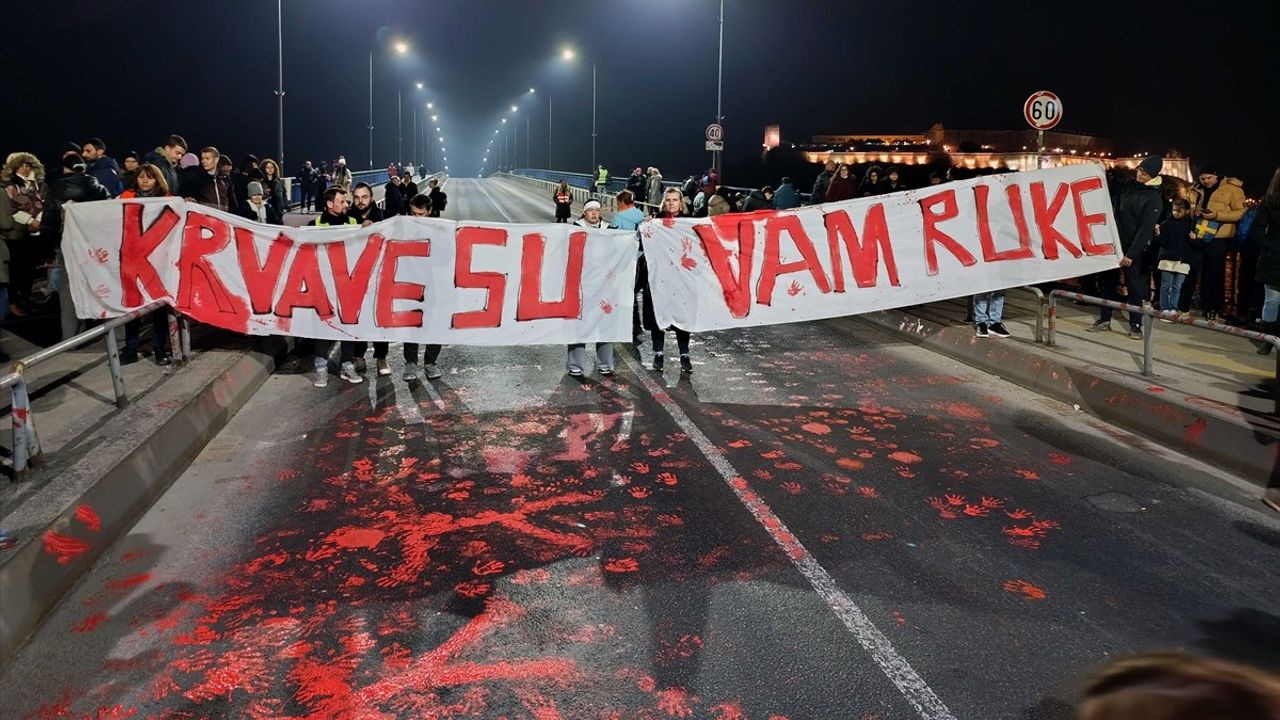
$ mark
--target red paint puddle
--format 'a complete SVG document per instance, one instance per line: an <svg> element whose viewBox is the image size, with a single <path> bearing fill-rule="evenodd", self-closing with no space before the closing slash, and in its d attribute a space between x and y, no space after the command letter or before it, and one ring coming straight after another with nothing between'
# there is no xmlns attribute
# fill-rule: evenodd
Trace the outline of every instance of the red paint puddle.
<svg viewBox="0 0 1280 720"><path fill-rule="evenodd" d="M75 511L75 518L87 527L90 531L97 532L101 530L101 522L99 516L93 508L86 504L82 504L77 507Z"/></svg>
<svg viewBox="0 0 1280 720"><path fill-rule="evenodd" d="M823 423L815 422L811 422L801 426L801 429L813 434L822 435L828 435L831 431L831 427Z"/></svg>
<svg viewBox="0 0 1280 720"><path fill-rule="evenodd" d="M374 548L382 541L386 533L377 529L354 528L345 528L332 533L327 540L344 548Z"/></svg>
<svg viewBox="0 0 1280 720"><path fill-rule="evenodd" d="M1207 427L1207 422L1204 417L1199 417L1190 425L1185 430L1184 435L1187 441L1192 442L1198 442L1201 436Z"/></svg>
<svg viewBox="0 0 1280 720"><path fill-rule="evenodd" d="M960 402L949 402L942 406L947 413L955 417L972 420L984 419L985 415L980 409L968 403Z"/></svg>
<svg viewBox="0 0 1280 720"><path fill-rule="evenodd" d="M851 458L838 458L836 464L840 467L849 470L860 470L865 466L863 462L859 460Z"/></svg>

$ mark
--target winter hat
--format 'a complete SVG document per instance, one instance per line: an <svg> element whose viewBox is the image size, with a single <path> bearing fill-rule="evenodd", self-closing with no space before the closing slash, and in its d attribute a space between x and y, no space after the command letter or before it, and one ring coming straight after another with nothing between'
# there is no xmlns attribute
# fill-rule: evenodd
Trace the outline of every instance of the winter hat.
<svg viewBox="0 0 1280 720"><path fill-rule="evenodd" d="M1144 171L1152 178L1158 176L1163 165L1163 159L1159 156L1152 155L1145 158L1139 163L1138 168Z"/></svg>
<svg viewBox="0 0 1280 720"><path fill-rule="evenodd" d="M180 158L179 166L183 169L196 166L199 164L200 160L194 153L187 153Z"/></svg>
<svg viewBox="0 0 1280 720"><path fill-rule="evenodd" d="M265 194L261 183L257 181L252 181L247 184L247 188L246 192L247 196L251 197L255 195L263 195Z"/></svg>
<svg viewBox="0 0 1280 720"><path fill-rule="evenodd" d="M589 200L584 204L583 209L584 212L588 210L593 209L600 210L602 207L598 201L594 200Z"/></svg>
<svg viewBox="0 0 1280 720"><path fill-rule="evenodd" d="M1208 174L1216 176L1220 175L1216 165L1212 163L1205 163L1200 169L1198 174Z"/></svg>
<svg viewBox="0 0 1280 720"><path fill-rule="evenodd" d="M78 155L81 154L82 150L81 146L74 142L67 142L63 144L61 151L63 154L74 153Z"/></svg>

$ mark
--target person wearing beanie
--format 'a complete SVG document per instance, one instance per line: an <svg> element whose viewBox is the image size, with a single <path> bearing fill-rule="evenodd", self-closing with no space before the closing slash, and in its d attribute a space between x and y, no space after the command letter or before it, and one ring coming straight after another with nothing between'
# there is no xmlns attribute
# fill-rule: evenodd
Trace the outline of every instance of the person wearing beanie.
<svg viewBox="0 0 1280 720"><path fill-rule="evenodd" d="M1124 254L1119 262L1127 292L1125 303L1139 308L1150 293L1147 273L1142 266L1143 255L1155 239L1155 231L1163 206L1162 180L1159 173L1164 161L1158 156L1150 156L1141 161L1136 170L1136 182L1121 191L1115 210L1116 220ZM1099 283L1104 299L1119 301L1115 272L1099 273ZM1109 332L1113 313L1111 308L1102 308L1098 320L1088 328L1089 332ZM1132 339L1142 339L1142 312L1130 311L1128 337Z"/></svg>
<svg viewBox="0 0 1280 720"><path fill-rule="evenodd" d="M279 212L266 199L264 189L261 182L255 180L247 182L246 189L247 199L240 211L241 216L259 223L271 225L282 225Z"/></svg>
<svg viewBox="0 0 1280 720"><path fill-rule="evenodd" d="M584 203L582 216L574 224L580 227L595 229L604 229L608 227L603 219L601 203L593 199ZM583 377L586 360L585 343L575 343L567 345L567 357L566 368L569 375L573 377ZM597 342L595 346L597 361L597 368L602 376L612 376L614 360L613 344L608 342ZM630 193L624 190L629 199Z"/></svg>
<svg viewBox="0 0 1280 720"><path fill-rule="evenodd" d="M53 280L50 284L59 294L60 299L62 339L66 340L78 333L80 323L71 299L65 264L61 251L63 220L62 206L69 202L79 203L110 199L110 193L93 176L86 174L86 163L78 153L67 153L62 160L62 176L50 182L48 199L45 205L43 216L42 237L47 247L45 261L51 254L56 260L56 270L50 272Z"/></svg>

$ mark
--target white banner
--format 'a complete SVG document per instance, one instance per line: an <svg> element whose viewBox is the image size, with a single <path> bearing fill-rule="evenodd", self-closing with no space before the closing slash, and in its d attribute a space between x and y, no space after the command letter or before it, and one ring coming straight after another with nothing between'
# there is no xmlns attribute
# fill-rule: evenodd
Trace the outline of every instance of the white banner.
<svg viewBox="0 0 1280 720"><path fill-rule="evenodd" d="M80 318L110 318L160 298L196 321L247 334L278 334L335 340L376 340L463 345L506 345L630 341L637 242L635 232L590 230L563 224L513 225L399 216L368 227L294 228L267 226L175 198L86 202L68 207L63 244L75 307Z"/></svg>
<svg viewBox="0 0 1280 720"><path fill-rule="evenodd" d="M785 211L721 215L714 218L647 222L640 228L659 327L673 325L694 332L837 317L1064 279L1117 268L1122 252L1101 165L1083 164L1031 172L1002 174L893 194Z"/></svg>

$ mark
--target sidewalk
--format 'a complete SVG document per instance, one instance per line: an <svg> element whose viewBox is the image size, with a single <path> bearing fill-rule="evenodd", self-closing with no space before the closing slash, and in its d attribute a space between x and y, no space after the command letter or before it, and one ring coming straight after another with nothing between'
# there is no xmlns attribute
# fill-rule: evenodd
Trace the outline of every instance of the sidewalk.
<svg viewBox="0 0 1280 720"><path fill-rule="evenodd" d="M1126 320L1117 313L1112 332L1090 333L1085 330L1096 318L1098 309L1059 298L1055 348L1034 342L1037 299L1027 290L1009 290L1003 320L1014 337L977 339L971 324L964 323L966 298L864 315L863 319L898 330L916 343L1077 406L1119 426L1184 453L1219 465L1260 486L1280 482L1280 420L1273 395L1258 384L1275 377L1275 358L1256 355L1254 345L1243 339L1185 325L1154 322L1153 377L1142 376L1143 343L1125 335Z"/></svg>

